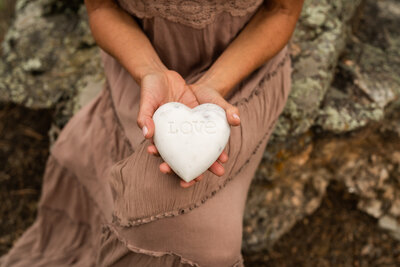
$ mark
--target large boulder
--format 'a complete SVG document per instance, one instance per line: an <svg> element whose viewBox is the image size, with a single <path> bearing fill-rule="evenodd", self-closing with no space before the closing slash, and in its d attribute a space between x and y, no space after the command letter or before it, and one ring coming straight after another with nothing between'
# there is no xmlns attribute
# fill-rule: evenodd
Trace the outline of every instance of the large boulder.
<svg viewBox="0 0 400 267"><path fill-rule="evenodd" d="M339 51L329 50L330 44L326 44L326 49L321 52L315 47L324 46L322 39L299 59L297 53L301 53L308 48L307 40L297 37L302 34L297 32L292 44L294 59L293 88L287 105L275 133L275 138L267 147L250 191L246 209L243 248L248 254L257 253L270 246L298 221L318 208L330 180L337 180L344 184L348 190L359 198L358 208L377 219L380 227L389 231L396 239L400 238L400 167L399 163L400 149L400 37L398 25L400 25L400 2L389 1L364 1L363 8L355 12L353 18L349 21L351 7L344 8L347 17L340 16L346 38L340 42L342 37L336 39ZM305 7L298 29L301 29L303 20L317 5ZM327 58L321 63L319 58L329 52L331 57ZM296 42L303 43L303 49L293 46ZM331 5L329 14L335 14L333 10L339 11ZM309 45L315 44L315 39L311 39ZM319 60L313 59L313 53ZM316 74L324 73L321 77ZM352 29L346 25L353 25Z"/></svg>
<svg viewBox="0 0 400 267"><path fill-rule="evenodd" d="M305 2L305 5L291 43L292 53L292 58L294 63L292 92L289 97L287 104L283 113L279 120L274 136L285 140L288 136L295 136L306 132L314 123L319 114L320 106L329 88L334 76L334 71L338 63L338 59L345 46L349 31L349 23L361 1L323 0L310 0Z"/></svg>
<svg viewBox="0 0 400 267"><path fill-rule="evenodd" d="M102 86L92 86L104 83L104 77L101 66L99 51L90 32L85 8L80 1L61 1L45 0L29 1L19 0L16 5L16 16L12 25L9 29L2 44L2 54L0 64L0 100L18 103L30 108L44 108L55 109L55 117L54 124L61 128L68 120L84 103L81 96L94 95L87 91L98 89Z"/></svg>

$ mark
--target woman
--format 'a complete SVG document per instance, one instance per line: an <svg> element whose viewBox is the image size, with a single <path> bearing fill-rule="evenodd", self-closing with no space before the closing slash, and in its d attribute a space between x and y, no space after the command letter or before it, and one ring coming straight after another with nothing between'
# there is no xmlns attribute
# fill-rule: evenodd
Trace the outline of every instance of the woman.
<svg viewBox="0 0 400 267"><path fill-rule="evenodd" d="M131 0L86 0L92 33L100 48L107 82L100 95L75 115L66 126L53 147L47 164L37 220L1 261L2 266L244 266L241 255L242 221L248 188L274 125L285 104L290 88L290 62L286 45L293 31L303 4L303 0L232 0L222 1L172 0L135 1ZM179 179L157 155L157 148L150 142L154 132L153 113L161 104L173 101L181 102L190 107L211 102L224 108L231 128L231 136L225 150L207 172L188 183Z"/></svg>

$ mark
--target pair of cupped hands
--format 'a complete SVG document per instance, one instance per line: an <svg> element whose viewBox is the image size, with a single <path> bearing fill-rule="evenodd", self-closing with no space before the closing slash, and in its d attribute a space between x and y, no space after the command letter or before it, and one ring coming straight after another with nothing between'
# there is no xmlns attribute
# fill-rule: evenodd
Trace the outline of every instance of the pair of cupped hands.
<svg viewBox="0 0 400 267"><path fill-rule="evenodd" d="M167 70L165 71L153 72L144 76L141 80L141 95L139 112L137 120L138 126L142 129L144 137L151 140L152 144L147 147L147 152L156 156L160 156L154 144L152 138L154 134L155 126L152 117L157 108L166 103L171 102L179 102L191 108L193 108L204 103L212 103L218 105L224 109L226 113L228 123L234 127L240 124L239 112L238 108L228 103L224 98L221 93L209 85L200 82L192 84L187 84L185 80L175 71ZM222 176L225 171L223 165L229 159L227 154L224 150L215 162L207 169L218 176ZM180 182L181 187L188 188L203 178L203 173L195 179L189 182L182 180ZM162 162L159 167L160 171L165 174L174 172L166 162Z"/></svg>

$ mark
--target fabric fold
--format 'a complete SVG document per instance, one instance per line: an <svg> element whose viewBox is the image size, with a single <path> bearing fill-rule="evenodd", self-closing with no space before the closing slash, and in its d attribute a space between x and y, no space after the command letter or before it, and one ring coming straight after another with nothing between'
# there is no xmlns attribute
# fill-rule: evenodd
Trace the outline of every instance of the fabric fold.
<svg viewBox="0 0 400 267"><path fill-rule="evenodd" d="M93 202L84 192L82 187L74 176L64 168L60 166L55 158L50 156L47 162L43 192L39 205L37 218L35 222L23 235L15 244L10 252L2 258L1 266L13 266L17 267L34 266L71 266L75 265L86 266L94 266L92 259L96 257L97 238L99 227L95 222L101 220L101 216L99 211L93 208ZM73 202L63 203L67 199L73 200Z"/></svg>
<svg viewBox="0 0 400 267"><path fill-rule="evenodd" d="M230 181L240 174L241 170L251 161L258 150L265 148L261 146L268 139L279 115L282 111L290 90L290 83L285 81L291 78L284 68L291 68L286 48L270 63L270 69L265 78L260 80L253 90L245 89L239 97L235 95L228 101L238 106L241 116L241 126L231 128L231 135L226 148L229 158L228 162L224 166L228 171L223 177L217 177L210 172L206 172L202 181L187 189L179 186L179 178L174 174L164 174L152 167L162 163L162 159L148 154L146 149L150 142L146 141L140 143L133 153L128 157L116 163L111 170L112 176L110 183L114 197L114 207L113 218L114 222L122 226L134 226L160 219L166 217L172 217L187 213L203 204L223 188ZM282 87L282 90L271 90L278 86Z"/></svg>

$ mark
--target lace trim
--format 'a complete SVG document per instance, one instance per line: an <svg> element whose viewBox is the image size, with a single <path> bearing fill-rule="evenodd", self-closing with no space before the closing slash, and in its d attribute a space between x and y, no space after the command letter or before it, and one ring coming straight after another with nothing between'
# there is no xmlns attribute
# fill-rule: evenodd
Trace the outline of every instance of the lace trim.
<svg viewBox="0 0 400 267"><path fill-rule="evenodd" d="M278 118L275 118L271 124L267 131L263 136L250 156L242 166L233 175L229 177L213 191L207 195L199 201L191 204L183 208L178 208L174 210L146 217L135 219L128 219L127 223L122 222L122 220L113 213L113 223L121 227L126 227L137 226L142 224L149 223L156 220L168 217L173 217L187 213L203 204L212 197L223 188L240 173L243 169L250 161L253 155L255 155L262 143L269 135L272 131L275 125ZM277 75L280 68L282 68L290 57L288 51L283 58L277 65L275 69L267 74L265 76L260 82L258 86L252 91L248 97L239 100L232 105L236 106L244 103L249 101L254 95L258 95L261 90L261 85Z"/></svg>
<svg viewBox="0 0 400 267"><path fill-rule="evenodd" d="M118 0L120 6L133 15L141 19L146 18L161 17L168 20L195 28L200 29L213 22L219 13L226 12L233 16L244 16L256 10L263 1L261 0L231 0L225 1L207 0L203 1L197 0L149 0Z"/></svg>

